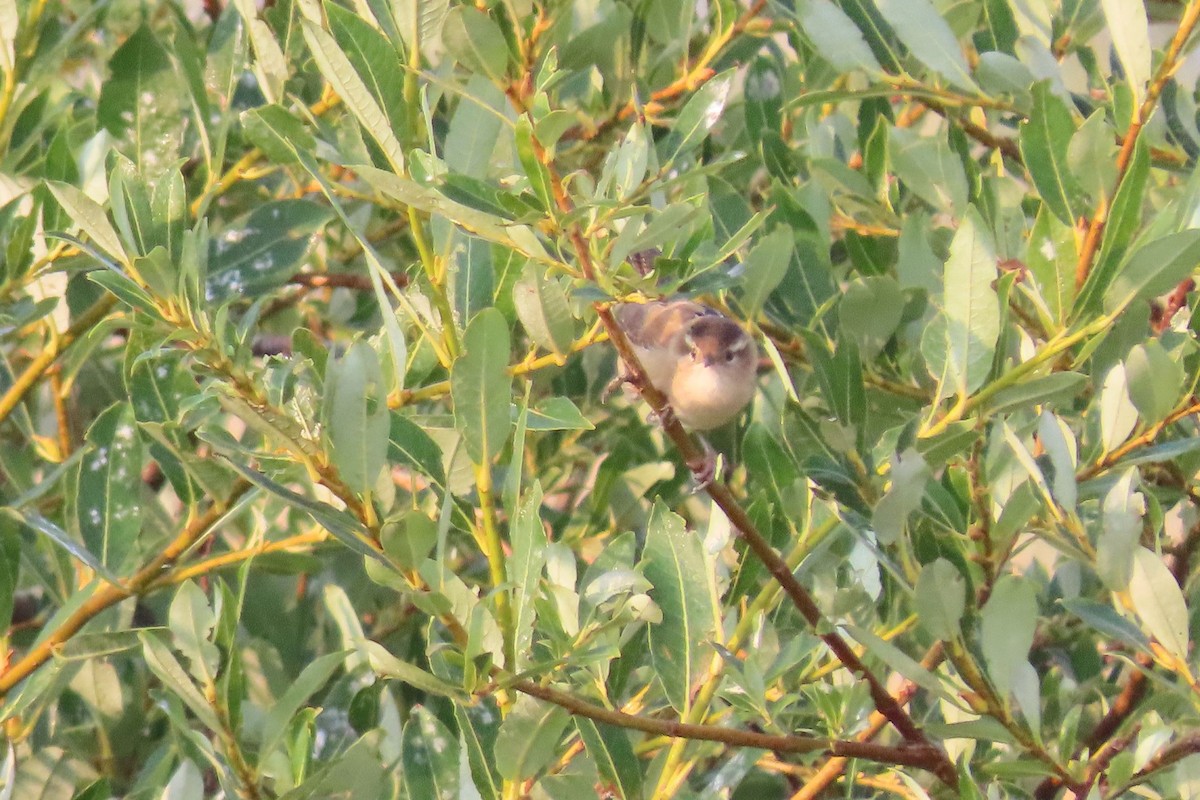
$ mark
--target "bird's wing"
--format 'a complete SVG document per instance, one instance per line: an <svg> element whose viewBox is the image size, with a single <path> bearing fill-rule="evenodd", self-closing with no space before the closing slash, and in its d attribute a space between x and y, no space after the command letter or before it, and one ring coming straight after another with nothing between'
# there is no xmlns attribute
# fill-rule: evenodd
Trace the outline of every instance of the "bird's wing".
<svg viewBox="0 0 1200 800"><path fill-rule="evenodd" d="M666 347L673 337L690 322L699 317L718 313L695 302L678 300L674 301L658 301L647 303L621 303L614 306L614 314L626 335L634 345L643 348Z"/></svg>

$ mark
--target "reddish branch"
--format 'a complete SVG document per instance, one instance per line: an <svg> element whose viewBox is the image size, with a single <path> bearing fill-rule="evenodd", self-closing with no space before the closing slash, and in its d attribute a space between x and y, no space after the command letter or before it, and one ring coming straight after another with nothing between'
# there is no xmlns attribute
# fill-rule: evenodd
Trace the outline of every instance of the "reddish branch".
<svg viewBox="0 0 1200 800"><path fill-rule="evenodd" d="M846 668L866 683L876 709L896 728L909 744L937 754L936 763L929 768L948 786L957 786L957 772L942 750L931 743L897 700L863 662L846 641L829 625L811 594L801 585L783 559L759 532L724 482L714 481L707 486L707 493L722 510L734 528L783 589L802 616ZM666 397L651 384L636 354L605 303L595 303L595 310L626 368L631 383L639 388L641 395L663 422L663 428L690 468L697 470L705 464L705 454L670 411ZM555 202L565 218L575 210L573 202L566 192L549 154L535 138L533 143L536 156L547 169ZM570 223L565 232L586 279L596 281L597 270L588 245L578 225ZM521 83L513 82L508 93L519 114L528 112L528 98L513 90Z"/></svg>
<svg viewBox="0 0 1200 800"><path fill-rule="evenodd" d="M1200 16L1200 0L1193 0L1185 8L1178 27L1166 51L1158 70L1147 88L1146 97L1136 111L1123 139L1116 161L1117 173L1113 195L1126 175L1140 133L1156 107L1159 97L1178 66L1180 54L1184 45L1191 35ZM1076 266L1075 283L1077 290L1083 286L1090 272L1100 245L1109 210L1108 197L1101 197L1088 227Z"/></svg>
<svg viewBox="0 0 1200 800"><path fill-rule="evenodd" d="M573 695L529 681L518 681L511 685L516 690L559 706L574 714L604 723L661 736L719 742L735 746L759 748L781 753L803 754L821 752L844 758L859 758L884 764L914 767L937 772L945 756L939 748L928 744L889 746L864 742L789 735L774 735L747 730L681 722L633 715L589 703Z"/></svg>
<svg viewBox="0 0 1200 800"><path fill-rule="evenodd" d="M1121 741L1127 737L1113 738L1124 723L1129 719L1145 697L1149 688L1149 671L1153 669L1153 659L1145 653L1139 653L1134 656L1139 669L1131 673L1126 683L1105 714L1077 748L1072 757L1077 760L1085 750L1096 754L1088 765L1088 783L1094 783L1114 756L1128 744ZM1196 548L1200 545L1200 523L1192 528L1187 537L1172 553L1168 566L1172 575L1181 587L1185 584ZM1035 790L1034 797L1038 800L1051 800L1063 785L1056 777L1047 777ZM1147 773L1150 764L1137 774Z"/></svg>

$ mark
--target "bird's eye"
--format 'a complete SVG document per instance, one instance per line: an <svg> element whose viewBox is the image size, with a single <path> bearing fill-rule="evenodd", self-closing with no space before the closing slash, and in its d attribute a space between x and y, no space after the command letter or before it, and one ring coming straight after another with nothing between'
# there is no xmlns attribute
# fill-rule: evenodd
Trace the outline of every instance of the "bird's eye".
<svg viewBox="0 0 1200 800"><path fill-rule="evenodd" d="M689 353L690 360L694 362L697 360L698 355L696 350L691 350Z"/></svg>
<svg viewBox="0 0 1200 800"><path fill-rule="evenodd" d="M726 352L726 361L731 362L734 360L735 356L734 352L731 350Z"/></svg>

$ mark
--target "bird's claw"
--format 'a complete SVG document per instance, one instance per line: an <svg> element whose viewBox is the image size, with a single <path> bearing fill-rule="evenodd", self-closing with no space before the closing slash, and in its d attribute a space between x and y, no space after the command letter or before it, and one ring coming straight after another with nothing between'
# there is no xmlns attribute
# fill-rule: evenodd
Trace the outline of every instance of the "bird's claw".
<svg viewBox="0 0 1200 800"><path fill-rule="evenodd" d="M675 414L670 405L665 405L661 411L650 410L649 419L656 425L662 428L666 428L676 420Z"/></svg>
<svg viewBox="0 0 1200 800"><path fill-rule="evenodd" d="M610 381L605 386L600 395L600 400L602 404L607 404L608 400L620 389L624 386L630 386L636 389L638 386L637 382L632 376L624 374L618 374Z"/></svg>
<svg viewBox="0 0 1200 800"><path fill-rule="evenodd" d="M696 494L706 490L715 480L717 473L717 454L711 445L704 437L700 436L699 440L703 448L703 452L698 462L688 462L687 466L691 470L694 483L691 493Z"/></svg>

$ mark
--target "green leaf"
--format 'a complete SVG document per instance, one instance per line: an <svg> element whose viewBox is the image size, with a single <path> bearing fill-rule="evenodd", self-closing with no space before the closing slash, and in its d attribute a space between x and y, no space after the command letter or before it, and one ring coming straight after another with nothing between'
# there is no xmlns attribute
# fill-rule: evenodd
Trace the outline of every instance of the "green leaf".
<svg viewBox="0 0 1200 800"><path fill-rule="evenodd" d="M1118 614L1111 606L1080 598L1062 599L1058 601L1069 612L1077 616L1085 623L1106 637L1118 640L1138 649L1147 649L1149 641L1145 635L1134 623Z"/></svg>
<svg viewBox="0 0 1200 800"><path fill-rule="evenodd" d="M998 299L993 285L997 278L995 246L984 221L972 206L962 221L950 246L950 254L945 266L943 306L946 322L947 360L947 377L960 396L968 395L984 384L990 372L995 347L1000 331L1000 313Z"/></svg>
<svg viewBox="0 0 1200 800"><path fill-rule="evenodd" d="M1142 3L1128 2L1121 0L1100 0L1107 23L1107 30L1111 33L1113 46L1124 70L1128 84L1133 94L1132 102L1135 107L1140 105L1151 77L1151 46L1146 7Z"/></svg>
<svg viewBox="0 0 1200 800"><path fill-rule="evenodd" d="M371 798L389 796L395 791L392 765L387 767L381 763L377 733L371 732L356 741L337 755L323 762L322 768L295 788L280 796L278 800L348 800L352 798ZM436 793L424 794L411 794L410 797L439 797ZM418 708L416 712L423 712L424 708Z"/></svg>
<svg viewBox="0 0 1200 800"><path fill-rule="evenodd" d="M463 342L466 352L454 363L451 374L451 394L454 404L456 426L462 434L471 460L478 465L488 464L504 445L511 426L510 411L512 380L506 369L511 347L508 326L500 312L492 307L481 312L468 326Z"/></svg>
<svg viewBox="0 0 1200 800"><path fill-rule="evenodd" d="M831 355L823 338L813 332L805 332L808 356L828 406L843 426L857 433L861 434L867 411L865 390L861 363L856 346L851 338L838 341L838 350Z"/></svg>
<svg viewBox="0 0 1200 800"><path fill-rule="evenodd" d="M148 25L142 25L115 51L109 63L110 76L103 85L96 109L98 121L118 140L124 145L123 150L136 164L139 172L145 177L155 177L179 155L184 131L181 119L186 110L187 87L175 71L170 57Z"/></svg>
<svg viewBox="0 0 1200 800"><path fill-rule="evenodd" d="M1021 125L1019 139L1022 157L1031 178L1046 205L1065 226L1073 227L1076 219L1085 213L1086 207L1082 197L1082 191L1069 171L1068 152L1075 129L1071 114L1064 103L1052 89L1049 81L1040 81L1033 88L1034 106L1028 120Z"/></svg>
<svg viewBox="0 0 1200 800"><path fill-rule="evenodd" d="M95 555L74 539L59 526L34 511L24 511L14 508L3 509L29 528L44 535L106 581L114 585L121 585L121 579L113 572L107 569Z"/></svg>
<svg viewBox="0 0 1200 800"><path fill-rule="evenodd" d="M910 52L928 68L954 86L967 91L977 91L972 79L961 48L952 30L929 0L876 0L875 5Z"/></svg>
<svg viewBox="0 0 1200 800"><path fill-rule="evenodd" d="M262 474L226 457L227 463L247 480L308 514L337 539L357 553L374 559L389 567L393 566L368 536L366 530L359 521L346 512L324 503L309 499L273 481Z"/></svg>
<svg viewBox="0 0 1200 800"><path fill-rule="evenodd" d="M805 0L797 5L798 18L807 38L820 55L842 73L858 69L878 74L882 69L867 43L862 33L854 23L839 7L829 0Z"/></svg>
<svg viewBox="0 0 1200 800"><path fill-rule="evenodd" d="M941 640L952 640L960 634L960 622L965 609L967 584L956 566L944 558L939 558L922 567L915 589L915 601L918 617L922 627L932 636Z"/></svg>
<svg viewBox="0 0 1200 800"><path fill-rule="evenodd" d="M998 414L1020 409L1027 409L1038 405L1064 403L1076 397L1087 386L1089 379L1087 375L1076 372L1057 372L1047 375L1037 376L1004 389L992 396L989 405L991 413Z"/></svg>
<svg viewBox="0 0 1200 800"><path fill-rule="evenodd" d="M1036 629L1038 608L1035 588L1028 580L1010 575L1006 575L998 580L981 614L980 646L987 664L989 675L1003 697L1012 689L1019 668L1026 662Z"/></svg>
<svg viewBox="0 0 1200 800"><path fill-rule="evenodd" d="M1049 463L1043 462L1043 468L1054 500L1068 513L1075 513L1078 493L1075 475L1077 467L1077 446L1072 432L1066 424L1047 410L1043 410L1038 419L1038 436Z"/></svg>
<svg viewBox="0 0 1200 800"><path fill-rule="evenodd" d="M969 189L962 162L946 143L935 138L917 136L914 132L900 128L891 128L889 135L889 154L895 174L905 186L936 210L958 216L964 213L969 197Z"/></svg>
<svg viewBox="0 0 1200 800"><path fill-rule="evenodd" d="M126 275L118 271L105 269L88 272L87 279L105 289L118 299L133 309L155 317L159 316L159 310L153 298Z"/></svg>
<svg viewBox="0 0 1200 800"><path fill-rule="evenodd" d="M128 258L121 244L120 239L101 206L76 187L55 181L47 181L46 186L59 204L75 224L90 238L93 243L119 264L128 264Z"/></svg>
<svg viewBox="0 0 1200 800"><path fill-rule="evenodd" d="M143 516L143 506L139 490L144 453L132 406L126 402L112 406L100 415L88 430L87 439L92 449L79 465L76 501L76 517L83 540L89 550L109 569L119 573L130 565L135 554Z"/></svg>
<svg viewBox="0 0 1200 800"><path fill-rule="evenodd" d="M1130 398L1146 424L1153 425L1164 419L1181 401L1180 393L1185 377L1183 365L1166 351L1159 339L1149 339L1144 343L1134 346L1125 360L1125 364Z"/></svg>
<svg viewBox="0 0 1200 800"><path fill-rule="evenodd" d="M372 97L387 116L391 131L401 136L405 129L405 111L407 107L404 97L402 76L405 66L397 56L397 51L380 31L348 9L327 0L323 4L331 33Z"/></svg>
<svg viewBox="0 0 1200 800"><path fill-rule="evenodd" d="M843 332L857 342L860 353L865 362L871 362L879 354L900 325L904 309L904 297L897 281L890 276L871 276L855 279L845 288L838 310L838 320Z"/></svg>
<svg viewBox="0 0 1200 800"><path fill-rule="evenodd" d="M507 104L504 94L497 86L482 75L474 72L468 79L461 98L450 120L443 151L445 161L454 173L481 179L487 176L492 164L492 156L501 137Z"/></svg>
<svg viewBox="0 0 1200 800"><path fill-rule="evenodd" d="M854 625L847 625L846 628L852 637L860 643L873 655L885 663L888 667L904 677L936 695L948 696L935 675L892 643L879 637L868 629Z"/></svg>
<svg viewBox="0 0 1200 800"><path fill-rule="evenodd" d="M1130 398L1126 366L1117 363L1108 373L1103 383L1099 399L1100 413L1101 441L1106 452L1112 451L1124 442L1137 424L1137 411Z"/></svg>
<svg viewBox="0 0 1200 800"><path fill-rule="evenodd" d="M11 74L15 65L15 46L21 19L16 0L3 0L0 4L0 71ZM7 781L5 785L10 785Z"/></svg>
<svg viewBox="0 0 1200 800"><path fill-rule="evenodd" d="M418 471L430 478L437 486L445 486L446 478L442 462L442 452L436 443L420 426L398 413L392 413L391 418L387 459L394 464L402 464Z"/></svg>
<svg viewBox="0 0 1200 800"><path fill-rule="evenodd" d="M539 345L561 356L568 354L574 337L574 323L566 292L559 280L549 275L535 264L528 263L521 278L513 287L513 302L518 317L529 336Z"/></svg>
<svg viewBox="0 0 1200 800"><path fill-rule="evenodd" d="M553 759L560 740L572 718L565 709L522 694L501 724L495 744L494 755L501 776L512 781L523 780L534 776Z"/></svg>
<svg viewBox="0 0 1200 800"><path fill-rule="evenodd" d="M308 200L293 199L265 203L256 208L241 226L233 226L210 242L208 261L209 272L205 291L209 302L217 302L232 297L258 297L282 285L294 274L313 243L313 234L321 231L333 216L330 208Z"/></svg>
<svg viewBox="0 0 1200 800"><path fill-rule="evenodd" d="M650 152L650 143L642 125L636 122L630 126L618 147L610 156L613 185L613 197L619 200L627 198L642 182L646 175ZM604 175L610 175L609 163L606 163Z"/></svg>
<svg viewBox="0 0 1200 800"><path fill-rule="evenodd" d="M401 36L410 49L416 48L419 44L423 47L428 47L427 42L439 40L446 20L451 0L423 0L415 3L386 3L397 21Z"/></svg>
<svg viewBox="0 0 1200 800"><path fill-rule="evenodd" d="M1123 309L1136 300L1150 298L1166 293L1191 274L1200 260L1200 230L1191 229L1150 241L1133 253L1113 281L1104 297L1104 305L1106 312L1113 313Z"/></svg>
<svg viewBox="0 0 1200 800"><path fill-rule="evenodd" d="M643 789L642 767L633 749L625 729L599 723L577 715L574 722L588 753L608 787L614 789L617 797L627 800L641 800Z"/></svg>
<svg viewBox="0 0 1200 800"><path fill-rule="evenodd" d="M1130 466L1146 463L1154 463L1174 461L1200 450L1200 437L1191 437L1136 450L1134 453L1122 459L1119 464Z"/></svg>
<svg viewBox="0 0 1200 800"><path fill-rule="evenodd" d="M423 706L417 706L403 728L403 767L402 774L407 796L411 798L458 798L460 785L458 743L456 738L449 730L430 710Z"/></svg>
<svg viewBox="0 0 1200 800"><path fill-rule="evenodd" d="M398 658L377 642L363 639L360 646L365 652L372 670L382 677L403 682L417 690L463 702L467 701L462 690L423 669Z"/></svg>
<svg viewBox="0 0 1200 800"><path fill-rule="evenodd" d="M1180 659L1187 659L1189 642L1188 611L1183 595L1175 579L1159 555L1140 546L1134 554L1132 575L1130 580L1129 591L1134 609L1144 624L1147 631L1168 651Z"/></svg>
<svg viewBox="0 0 1200 800"><path fill-rule="evenodd" d="M19 586L21 546L14 518L7 515L0 515L0 619L12 621L16 598L16 592Z"/></svg>
<svg viewBox="0 0 1200 800"><path fill-rule="evenodd" d="M911 448L893 458L890 475L891 485L876 505L872 515L872 525L881 544L887 545L895 543L902 533L909 514L920 507L927 482L932 476L928 466L919 453Z"/></svg>
<svg viewBox="0 0 1200 800"><path fill-rule="evenodd" d="M650 626L651 660L668 700L682 716L690 709L692 682L707 665L711 652L707 644L716 633L719 624L712 603L708 578L710 570L700 538L687 531L681 518L668 510L659 500L655 502L648 524L642 565L645 576L653 586L651 597L662 610L663 622Z"/></svg>
<svg viewBox="0 0 1200 800"><path fill-rule="evenodd" d="M222 729L215 709L193 682L187 672L155 632L146 630L141 635L144 662L173 695L181 700L196 716L200 723L211 731L217 731Z"/></svg>
<svg viewBox="0 0 1200 800"><path fill-rule="evenodd" d="M1108 121L1104 110L1097 110L1080 126L1071 139L1067 153L1070 170L1080 187L1092 198L1107 197L1111 188L1116 182L1116 171L1115 158L1117 151L1115 142L1118 138L1114 129Z"/></svg>
<svg viewBox="0 0 1200 800"><path fill-rule="evenodd" d="M340 358L331 358L327 363L324 382L325 394L323 400L323 429L330 446L330 453L342 479L353 491L363 493L371 490L384 466L389 442L390 415L378 355L368 343L358 341Z"/></svg>
<svg viewBox="0 0 1200 800"><path fill-rule="evenodd" d="M442 33L443 41L448 49L459 61L473 70L481 70L494 82L503 83L507 75L509 56L507 44L499 27L487 14L472 6L454 6L446 17Z"/></svg>
<svg viewBox="0 0 1200 800"><path fill-rule="evenodd" d="M401 568L415 571L428 556L437 542L437 524L422 511L410 510L399 519L386 523L379 534L384 551Z"/></svg>
<svg viewBox="0 0 1200 800"><path fill-rule="evenodd" d="M288 686L286 691L271 704L262 723L259 748L260 758L266 758L281 742L289 723L310 697L326 685L333 674L345 661L345 652L332 652L320 656L309 662L295 679Z"/></svg>
<svg viewBox="0 0 1200 800"><path fill-rule="evenodd" d="M774 291L783 279L792 257L794 236L792 230L785 226L781 226L759 240L746 257L744 277L742 279L743 297L747 318L752 319L757 317L770 294Z"/></svg>
<svg viewBox="0 0 1200 800"><path fill-rule="evenodd" d="M211 641L216 623L216 618L205 594L194 582L189 580L181 584L169 608L168 625L175 648L185 657L191 666L190 672L202 685L206 685L215 679L220 656L217 646Z"/></svg>
<svg viewBox="0 0 1200 800"><path fill-rule="evenodd" d="M737 70L730 69L713 77L694 93L681 110L662 147L660 162L664 164L672 163L699 145L721 118L732 89Z"/></svg>
<svg viewBox="0 0 1200 800"><path fill-rule="evenodd" d="M530 409L527 420L527 429L540 431L553 430L591 430L595 427L569 398L560 396L546 398L537 402L535 407Z"/></svg>
<svg viewBox="0 0 1200 800"><path fill-rule="evenodd" d="M558 262L548 254L532 230L492 214L486 213L454 201L432 188L426 187L406 178L361 164L356 170L373 188L402 203L434 216L441 216L479 237L522 253L543 263L557 264Z"/></svg>
<svg viewBox="0 0 1200 800"><path fill-rule="evenodd" d="M308 19L301 19L301 24L304 36L321 72L365 130L379 146L390 166L397 173L404 173L404 162L403 149L389 119L333 36Z"/></svg>
<svg viewBox="0 0 1200 800"><path fill-rule="evenodd" d="M243 134L273 162L281 164L297 163L296 150L312 152L315 148L315 139L301 120L278 104L268 104L244 111L240 118Z"/></svg>
<svg viewBox="0 0 1200 800"><path fill-rule="evenodd" d="M515 128L515 138L517 154L530 186L540 202L542 209L552 213L556 207L549 171L538 157L534 147L532 122L524 115L517 120Z"/></svg>
<svg viewBox="0 0 1200 800"><path fill-rule="evenodd" d="M1135 145L1131 161L1123 179L1117 189L1104 228L1098 257L1084 284L1075 303L1076 313L1098 311L1115 275L1123 263L1128 247L1137 231L1141 228L1145 209L1144 200L1150 169L1150 155L1144 139L1139 138Z"/></svg>
<svg viewBox="0 0 1200 800"><path fill-rule="evenodd" d="M495 743L502 717L495 699L482 696L470 704L454 704L454 712L460 735L460 742L467 755L471 778L482 800L498 800L502 792L502 781L493 756ZM460 768L460 783L464 781Z"/></svg>
<svg viewBox="0 0 1200 800"><path fill-rule="evenodd" d="M1142 517L1145 512L1145 499L1134 489L1139 478L1137 468L1129 467L1120 476L1103 500L1101 517L1102 529L1096 541L1096 572L1107 587L1113 591L1124 591L1129 584L1132 574L1134 554L1138 546L1142 531Z"/></svg>
<svg viewBox="0 0 1200 800"><path fill-rule="evenodd" d="M1033 229L1030 234L1030 243L1025 252L1026 263L1037 280L1038 296L1042 298L1051 320L1060 325L1065 323L1075 301L1075 265L1078 255L1075 250L1075 230L1062 223L1044 204L1033 224Z"/></svg>
<svg viewBox="0 0 1200 800"><path fill-rule="evenodd" d="M542 574L546 561L546 536L541 516L542 490L536 481L519 508L510 528L512 554L508 561L507 577L514 586L512 603L514 648L517 658L516 665L505 665L510 671L521 672L529 667L534 658L533 643L534 626L537 616L535 604L540 595Z"/></svg>

